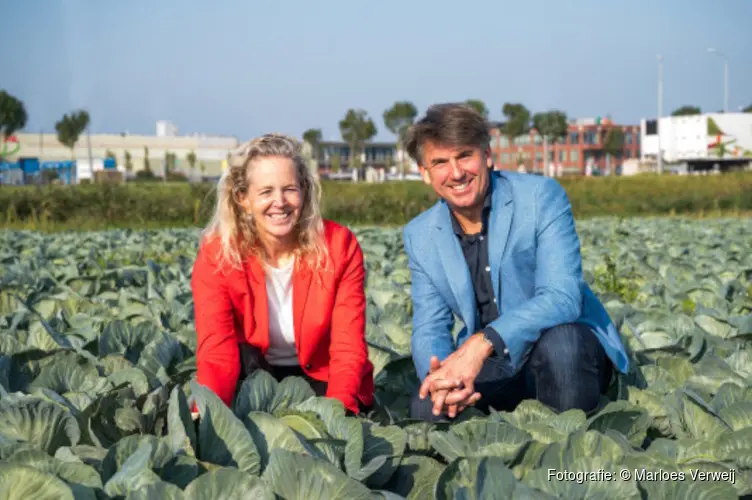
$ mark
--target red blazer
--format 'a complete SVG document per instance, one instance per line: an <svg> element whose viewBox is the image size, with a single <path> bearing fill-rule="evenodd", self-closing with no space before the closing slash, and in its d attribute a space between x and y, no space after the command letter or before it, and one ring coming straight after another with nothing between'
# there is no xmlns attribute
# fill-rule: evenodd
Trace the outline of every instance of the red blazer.
<svg viewBox="0 0 752 500"><path fill-rule="evenodd" d="M368 407L372 404L374 391L373 366L369 360L365 334L365 272L362 250L354 234L346 227L325 219L325 236L334 270L319 272L319 280L308 267L296 268L293 274L293 317L297 351L301 367L306 374L315 379L328 382L327 397L339 399L348 410L358 413L358 400ZM211 389L229 406L233 399L240 372L239 343L246 342L266 353L269 346L268 310L265 275L261 263L255 258L246 259L242 269L218 269L217 254L220 247L218 239L202 242L195 262L191 282L193 293L197 338L197 382Z"/></svg>

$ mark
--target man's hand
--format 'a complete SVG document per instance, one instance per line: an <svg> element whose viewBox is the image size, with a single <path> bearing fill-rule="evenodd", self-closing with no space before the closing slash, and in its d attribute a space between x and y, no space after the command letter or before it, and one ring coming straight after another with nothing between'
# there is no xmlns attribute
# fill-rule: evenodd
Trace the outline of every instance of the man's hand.
<svg viewBox="0 0 752 500"><path fill-rule="evenodd" d="M481 334L474 334L460 348L440 363L436 357L431 358L431 369L420 388L419 397L424 400L430 392L434 404L433 413L439 416L446 405L450 418L456 417L456 412L476 403L480 398L480 394L474 391L474 381L486 360L494 350L483 338Z"/></svg>
<svg viewBox="0 0 752 500"><path fill-rule="evenodd" d="M441 404L439 399L446 401L446 398L463 386L460 382L459 384L451 386L454 388L440 389L431 393L431 398L435 405L433 412L436 416L440 415L442 410L446 410L446 412L450 418L454 418L467 407L475 404L480 398L480 394L476 392L472 394L470 398L450 405ZM433 373L441 368L442 364L436 356L432 356L429 373ZM447 383L446 386L451 385Z"/></svg>

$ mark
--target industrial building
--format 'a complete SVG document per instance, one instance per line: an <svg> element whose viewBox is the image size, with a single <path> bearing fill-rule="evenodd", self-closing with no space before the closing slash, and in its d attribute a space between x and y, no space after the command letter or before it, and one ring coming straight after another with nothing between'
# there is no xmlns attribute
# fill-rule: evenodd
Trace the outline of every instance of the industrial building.
<svg viewBox="0 0 752 500"><path fill-rule="evenodd" d="M91 177L92 172L105 167L105 158L113 159L117 169L130 176L146 168L147 162L150 170L157 176L163 175L166 163L166 154L175 154L175 170L191 178L219 176L229 153L240 145L237 138L200 135L177 136L177 128L169 122L157 122L156 135L118 134L82 134L73 150L60 143L55 134L16 133L4 146L3 183L10 183L6 179L17 177L12 170L32 171L53 167L56 162L61 168L61 179L74 182ZM193 167L187 159L192 152L196 157ZM70 176L63 174L72 168L76 169Z"/></svg>
<svg viewBox="0 0 752 500"><path fill-rule="evenodd" d="M320 171L326 172L351 169L353 158L351 154L351 148L348 143L341 141L322 141L319 145L319 153L318 162ZM389 168L394 164L398 157L397 144L394 142L369 142L364 145L363 150L360 154L360 165L369 166L376 168Z"/></svg>
<svg viewBox="0 0 752 500"><path fill-rule="evenodd" d="M603 173L610 168L619 173L624 162L640 160L640 125L617 125L607 119L587 118L569 122L567 135L556 143L544 148L542 136L533 128L526 134L519 136L510 144L509 139L501 132L503 123L493 122L490 130L492 137L491 145L495 168L501 170L513 170L544 174L544 156L546 149L549 157L549 175L587 175ZM404 161L407 165L406 172L413 179L417 170L417 165L405 155L395 142L366 143L360 159L362 165L378 169L389 168ZM340 171L343 178L351 177L349 173L343 173L349 169L350 147L345 141L327 141L320 144L319 171L324 175L332 176L332 172ZM624 133L623 149L608 159L603 149L604 138L611 127L620 127Z"/></svg>
<svg viewBox="0 0 752 500"><path fill-rule="evenodd" d="M526 134L516 137L512 142L501 132L503 124L497 123L492 129L492 149L496 169L512 170L543 174L545 166L544 151L548 153L549 175L583 175L600 172L605 173L608 168L619 171L623 162L640 157L640 129L638 125L617 125L607 119L593 118L584 118L571 121L568 125L567 135L555 144L549 143L546 148L543 143L543 137L533 128ZM620 127L624 134L623 149L611 158L607 158L603 145L608 130L613 127Z"/></svg>
<svg viewBox="0 0 752 500"><path fill-rule="evenodd" d="M200 135L179 135L177 127L169 121L158 121L155 135L141 135L126 133L81 135L73 151L58 142L56 134L17 133L1 146L4 161L0 166L0 183L17 184L29 182L29 174L37 175L46 169L55 169L61 182L74 183L93 178L97 170L114 168L131 177L148 167L156 176L164 176L168 153L174 156L174 169L191 179L217 178L225 167L228 154L240 144L237 138ZM649 124L644 119L641 125L616 125L609 121L592 118L570 121L566 136L553 145L544 146L542 137L534 128L511 142L501 131L502 123L491 123L492 151L495 169L544 174L544 153L548 153L548 175L587 175L603 173L610 169L619 172L622 166L649 156L649 147L653 144ZM406 156L396 142L367 142L360 155L360 164L370 170L386 171L387 178L419 178L416 164ZM311 159L312 166L317 165L319 174L326 178L354 179L357 175L351 169L350 144L340 141L324 141L320 145L317 157ZM623 149L608 158L603 149L604 138L611 127L620 127L624 133ZM737 125L728 126L725 115L715 121L723 124L723 128L738 135L741 131ZM665 139L662 146L668 157L679 142ZM195 162L191 165L188 158L195 154ZM668 134L672 130L670 125L664 125ZM396 166L405 164L404 173ZM648 151L642 144L647 141ZM749 127L747 137L752 137Z"/></svg>
<svg viewBox="0 0 752 500"><path fill-rule="evenodd" d="M748 166L752 160L752 113L706 113L693 115L660 117L660 120L652 119L641 119L640 132L642 146L641 159L645 162L657 163L658 151L661 151L663 161L667 164L684 164L690 170L707 170L711 169L726 170L730 168Z"/></svg>

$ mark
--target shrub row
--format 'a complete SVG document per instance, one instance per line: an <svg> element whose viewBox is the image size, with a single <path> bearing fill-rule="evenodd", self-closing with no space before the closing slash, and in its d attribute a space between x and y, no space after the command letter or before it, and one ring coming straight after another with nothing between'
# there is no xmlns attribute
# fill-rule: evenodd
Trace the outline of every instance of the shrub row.
<svg viewBox="0 0 752 500"><path fill-rule="evenodd" d="M134 228L203 226L210 217L214 202L214 185L179 183L135 183L123 185L38 186L0 186L0 227L26 227L31 229L68 228L95 229L111 227L129 227ZM625 178L565 178L560 181L567 191L577 218L601 216L699 215L713 213L735 214L752 212L752 173L734 173L714 176L662 176L648 175ZM437 199L430 188L422 183L406 181L379 184L323 182L323 216L351 225L401 225L432 205Z"/></svg>

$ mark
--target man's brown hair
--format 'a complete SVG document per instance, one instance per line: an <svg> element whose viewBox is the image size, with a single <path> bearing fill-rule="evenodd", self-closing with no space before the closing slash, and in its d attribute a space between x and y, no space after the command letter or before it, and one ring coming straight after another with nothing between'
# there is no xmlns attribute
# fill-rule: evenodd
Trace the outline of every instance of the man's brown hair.
<svg viewBox="0 0 752 500"><path fill-rule="evenodd" d="M489 146L491 138L489 130L490 126L487 120L473 108L463 103L444 103L433 105L427 109L426 115L412 126L408 131L403 145L409 156L420 165L422 165L423 147L427 140L443 146L456 147L470 146L485 149Z"/></svg>

